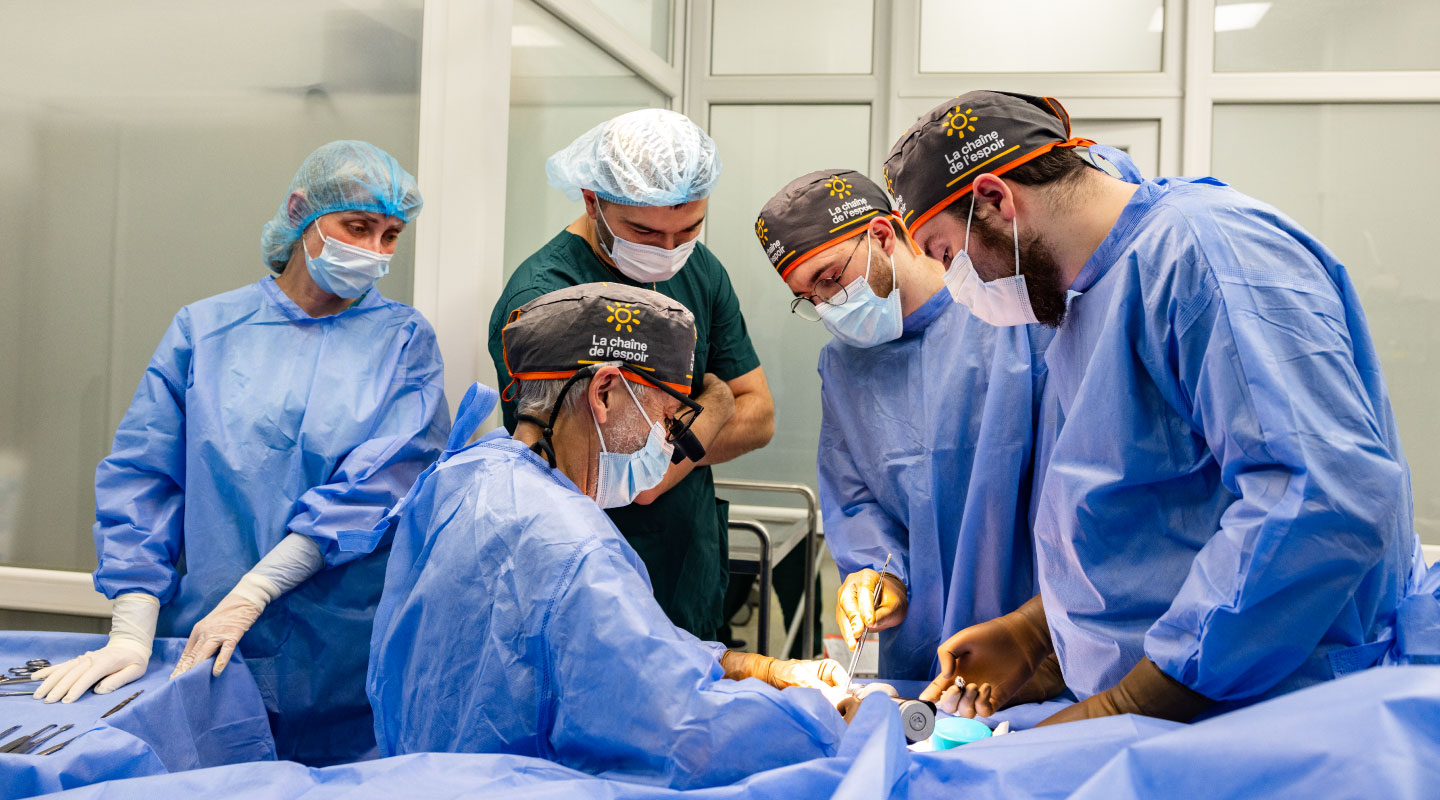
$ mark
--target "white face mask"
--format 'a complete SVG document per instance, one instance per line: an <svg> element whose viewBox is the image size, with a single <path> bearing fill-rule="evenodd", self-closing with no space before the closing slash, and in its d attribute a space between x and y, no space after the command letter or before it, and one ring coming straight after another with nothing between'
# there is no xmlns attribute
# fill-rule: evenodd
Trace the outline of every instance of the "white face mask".
<svg viewBox="0 0 1440 800"><path fill-rule="evenodd" d="M944 282L954 301L966 305L976 317L992 325L1004 327L1035 323L1037 319L1030 301L1024 276L1019 273L1018 216L1012 217L1012 235L1015 246L1015 275L986 282L975 272L968 248L975 201L972 191L972 202L967 222L965 249L954 256L944 276Z"/></svg>
<svg viewBox="0 0 1440 800"><path fill-rule="evenodd" d="M302 237L302 249L305 253L307 268L313 280L323 289L335 295L350 299L358 298L374 286L380 277L388 273L388 265L392 256L372 251L327 237L320 231L317 219L315 229L323 244L321 254L312 258Z"/></svg>
<svg viewBox="0 0 1440 800"><path fill-rule="evenodd" d="M608 453L598 422L592 417L601 446L594 500L602 508L614 508L629 505L638 494L659 485L670 465L673 445L667 441L665 431L659 422L651 422L646 444L633 453ZM651 421L623 376L622 382L646 420Z"/></svg>
<svg viewBox="0 0 1440 800"><path fill-rule="evenodd" d="M839 305L822 303L816 307L822 322L835 337L855 347L867 348L897 339L903 331L903 313L893 257L891 261L892 285L889 295L883 299L875 294L868 280L871 258L870 234L866 233L866 272L845 288L846 299Z"/></svg>
<svg viewBox="0 0 1440 800"><path fill-rule="evenodd" d="M601 247L622 274L640 283L666 281L678 273L688 260L698 241L698 237L671 249L631 242L616 235L600 211L597 202L597 215L613 239L613 245L607 248L601 240Z"/></svg>

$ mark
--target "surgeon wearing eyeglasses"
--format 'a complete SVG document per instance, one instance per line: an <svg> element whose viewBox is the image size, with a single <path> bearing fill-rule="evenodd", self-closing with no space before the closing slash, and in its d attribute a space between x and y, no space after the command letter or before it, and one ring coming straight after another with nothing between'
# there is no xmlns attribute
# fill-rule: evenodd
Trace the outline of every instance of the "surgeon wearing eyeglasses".
<svg viewBox="0 0 1440 800"><path fill-rule="evenodd" d="M835 661L789 661L727 650L721 643L698 639L669 621L654 597L647 567L603 511L627 505L660 482L674 461L704 458L703 445L687 431L712 411L691 399L696 331L694 317L683 305L657 292L610 282L583 284L544 295L517 309L501 334L519 420L513 436L501 428L465 445L495 403L495 392L476 385L462 402L448 449L388 522L354 544L363 550L392 534L394 543L375 629L368 685L381 755L421 752L489 752L546 758L588 772L681 788L731 783L757 771L834 754L844 723L832 703L842 702L846 671ZM613 337L613 308L626 307L640 322L624 337Z"/></svg>
<svg viewBox="0 0 1440 800"><path fill-rule="evenodd" d="M852 649L862 630L880 631L880 675L896 679L926 679L935 673L937 645L957 630L1015 609L1035 593L1029 526L1029 487L1037 403L1044 379L1042 356L1051 334L1038 326L998 329L976 318L944 291L942 264L920 252L883 189L858 172L840 169L810 173L787 184L761 210L755 229L762 249L793 295L789 308L800 317L821 322L835 337L820 352L822 424L817 462L826 540L843 579L837 602L837 622ZM1030 699L1041 699L1062 689L1053 670L1045 687L1039 678Z"/></svg>

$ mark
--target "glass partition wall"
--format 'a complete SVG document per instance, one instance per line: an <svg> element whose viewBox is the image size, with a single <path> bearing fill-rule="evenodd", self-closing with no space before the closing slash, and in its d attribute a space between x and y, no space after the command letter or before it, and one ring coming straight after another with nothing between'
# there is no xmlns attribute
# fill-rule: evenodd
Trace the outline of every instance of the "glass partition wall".
<svg viewBox="0 0 1440 800"><path fill-rule="evenodd" d="M489 304L444 290L433 271L480 276L492 298L511 269L581 211L545 182L544 159L593 124L623 111L660 105L683 110L713 133L726 164L703 236L730 272L775 395L777 427L772 446L719 468L718 475L814 483L819 400L815 362L826 331L787 314L785 292L750 231L760 204L789 179L812 169L844 165L876 175L892 142L929 107L971 89L990 88L1056 96L1071 110L1075 133L1126 148L1145 174L1213 174L1291 214L1340 254L1366 303L1412 468L1418 528L1425 542L1440 546L1440 457L1433 452L1436 336L1426 325L1427 274L1426 133L1440 118L1440 60L1430 43L1440 34L1440 6L1423 0L1378 4L1354 0L1119 0L1073 7L1028 0L999 4L960 0L498 0L483 7L505 26L482 48L473 32L442 37L476 7L450 0L326 0L301 6L269 0L247 3L54 3L12 2L0 34L0 62L15 79L0 92L0 200L0 414L0 564L82 572L92 569L93 474L160 335L180 305L262 278L257 236L303 156L331 138L368 138L421 176L428 212L398 253L380 291L434 314L453 387L486 375L483 332ZM449 118L477 86L503 99L498 111L473 121L480 131L506 113L503 142L458 135ZM499 161L479 187L468 159ZM1376 164L1370 153L1396 149L1416 155ZM497 52L501 68L482 67L478 57ZM456 204L466 190L492 201Z"/></svg>

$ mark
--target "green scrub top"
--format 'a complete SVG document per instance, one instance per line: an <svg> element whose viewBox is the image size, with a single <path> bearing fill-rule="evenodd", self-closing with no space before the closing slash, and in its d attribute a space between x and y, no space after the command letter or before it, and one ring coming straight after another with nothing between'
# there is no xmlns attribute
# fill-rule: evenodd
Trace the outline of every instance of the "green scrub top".
<svg viewBox="0 0 1440 800"><path fill-rule="evenodd" d="M513 310L551 291L583 283L608 281L652 289L683 304L694 314L697 332L693 395L699 395L702 375L709 372L728 382L760 367L727 271L711 251L699 243L678 275L664 282L643 284L630 280L601 261L584 238L564 230L516 268L492 314L489 327L489 350L503 388L512 380L504 364L500 332ZM645 563L658 603L676 625L705 640L714 640L723 622L723 596L728 580L728 503L716 498L710 467L697 467L683 480L648 506L634 505L608 510L611 519ZM501 402L505 428L514 431L516 407L513 401Z"/></svg>

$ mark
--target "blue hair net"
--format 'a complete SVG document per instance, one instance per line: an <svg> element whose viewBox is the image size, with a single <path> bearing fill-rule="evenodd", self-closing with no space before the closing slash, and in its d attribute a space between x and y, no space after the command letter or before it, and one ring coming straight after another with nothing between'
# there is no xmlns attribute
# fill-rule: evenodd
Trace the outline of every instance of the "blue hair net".
<svg viewBox="0 0 1440 800"><path fill-rule="evenodd" d="M389 154L367 141L339 140L321 146L306 158L292 180L274 218L263 226L261 238L262 260L274 272L282 272L289 260L293 245L311 222L325 214L350 210L370 211L401 219L408 224L419 214L423 203L416 180ZM291 196L297 196L296 206L291 208Z"/></svg>
<svg viewBox="0 0 1440 800"><path fill-rule="evenodd" d="M581 200L581 189L589 189L608 202L644 206L672 206L707 197L717 182L722 166L715 143L698 125L679 112L662 109L643 109L615 117L595 127L546 160L546 170L549 184L563 191L570 200Z"/></svg>

